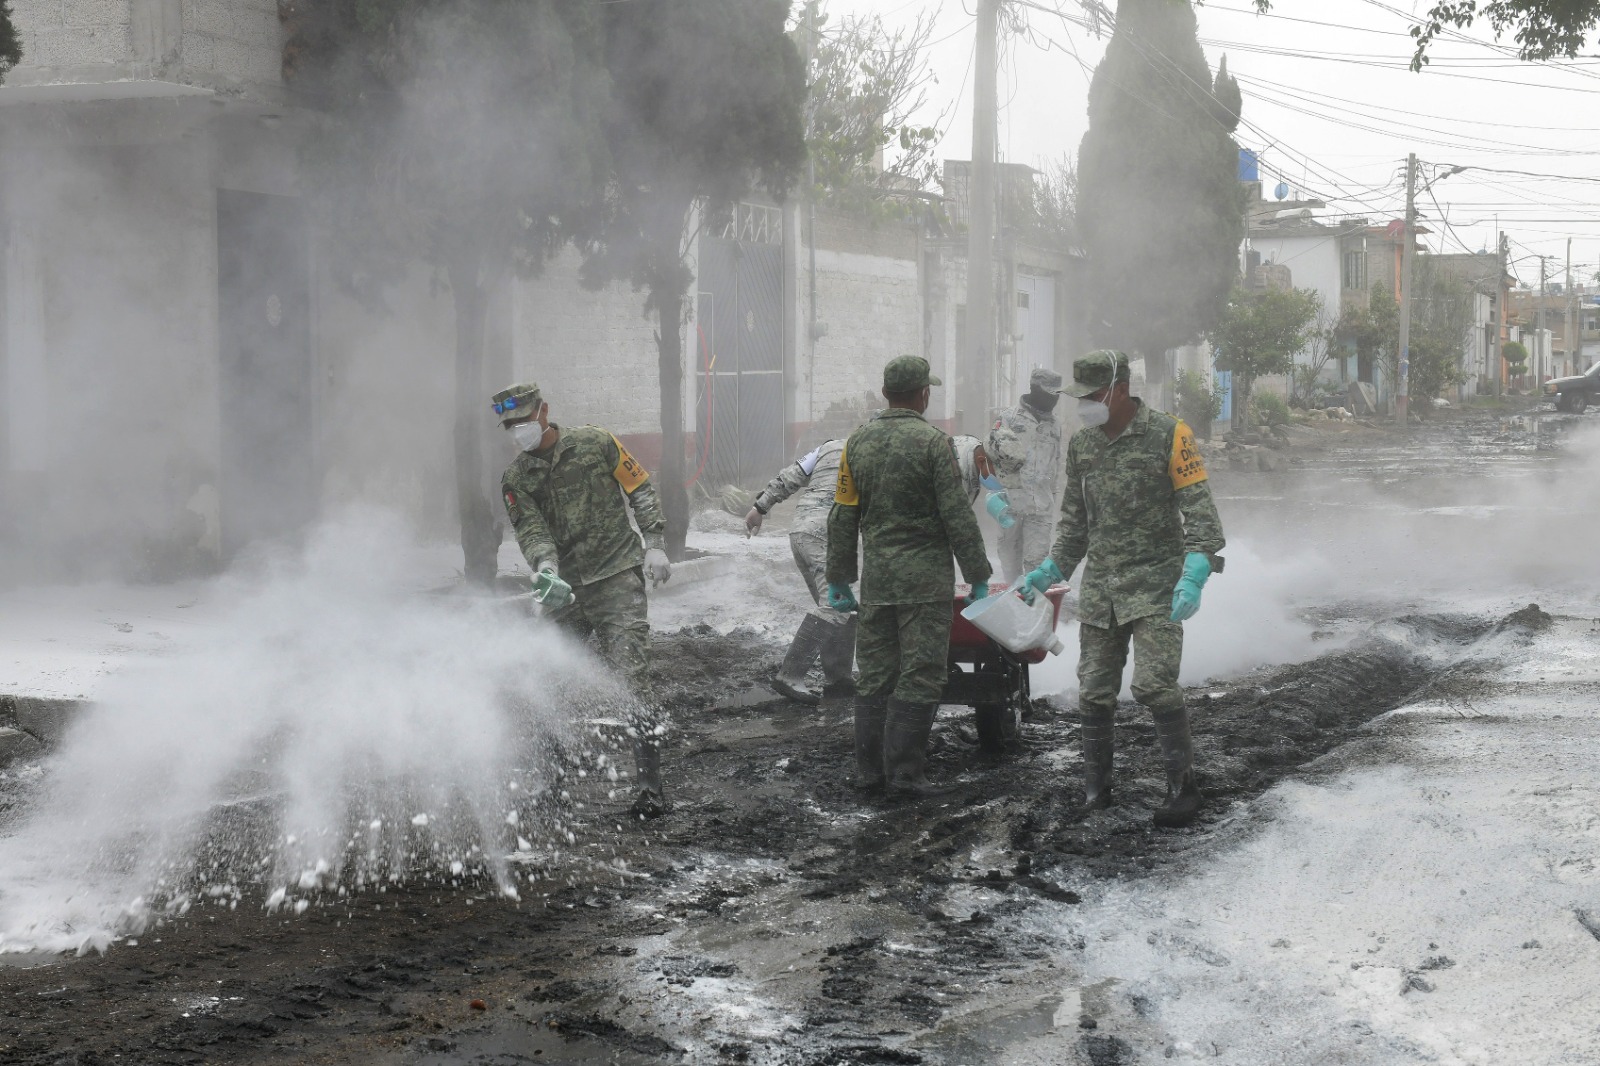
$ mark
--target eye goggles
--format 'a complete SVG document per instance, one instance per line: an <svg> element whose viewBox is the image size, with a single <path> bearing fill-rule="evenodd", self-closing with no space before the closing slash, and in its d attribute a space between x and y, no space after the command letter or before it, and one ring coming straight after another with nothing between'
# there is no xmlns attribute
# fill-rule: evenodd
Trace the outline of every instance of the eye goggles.
<svg viewBox="0 0 1600 1066"><path fill-rule="evenodd" d="M501 401L491 403L492 410L499 416L509 411L514 411L522 407L532 408L537 406L537 402L525 397L520 403L517 397L513 396Z"/></svg>

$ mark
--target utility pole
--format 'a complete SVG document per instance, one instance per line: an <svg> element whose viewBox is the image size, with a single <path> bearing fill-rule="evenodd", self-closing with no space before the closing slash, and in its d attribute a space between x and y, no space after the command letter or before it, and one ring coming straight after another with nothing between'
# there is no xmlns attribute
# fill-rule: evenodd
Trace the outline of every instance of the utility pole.
<svg viewBox="0 0 1600 1066"><path fill-rule="evenodd" d="M987 422L995 353L993 241L995 214L995 171L997 110L998 16L1001 0L978 0L974 68L973 124L969 197L969 238L967 284L967 326L966 351L958 354L956 401L956 420L962 432L979 433Z"/></svg>
<svg viewBox="0 0 1600 1066"><path fill-rule="evenodd" d="M1406 203L1402 234L1401 290L1399 312L1398 369L1396 393L1396 422L1403 430L1407 426L1409 391L1409 339L1411 320L1411 296L1415 235L1415 198L1417 170L1417 158L1415 153L1409 153L1406 174Z"/></svg>
<svg viewBox="0 0 1600 1066"><path fill-rule="evenodd" d="M1540 279L1539 296L1535 311L1535 343L1536 351L1540 349L1544 327L1546 284L1546 262L1549 256L1539 254L1540 266ZM1541 384L1540 375L1544 362L1538 360L1534 361L1534 386L1536 395ZM1547 362L1549 355L1547 345L1542 352L1542 359Z"/></svg>
<svg viewBox="0 0 1600 1066"><path fill-rule="evenodd" d="M1578 364L1577 352L1574 346L1574 316L1573 289L1571 265L1571 248L1572 240L1568 237L1566 249L1566 261L1563 323L1565 348L1568 358L1568 366L1564 373L1574 373Z"/></svg>
<svg viewBox="0 0 1600 1066"><path fill-rule="evenodd" d="M1493 330L1491 341L1491 372L1494 383L1494 396L1498 403L1503 397L1502 377L1503 373L1502 335L1505 324L1507 293L1503 282L1506 275L1509 248L1507 235L1500 231L1497 247L1498 274L1495 279Z"/></svg>

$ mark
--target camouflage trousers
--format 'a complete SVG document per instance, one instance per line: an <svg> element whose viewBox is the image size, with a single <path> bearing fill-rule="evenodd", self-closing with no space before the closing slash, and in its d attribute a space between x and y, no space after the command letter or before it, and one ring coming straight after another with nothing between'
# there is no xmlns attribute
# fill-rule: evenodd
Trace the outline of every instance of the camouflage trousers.
<svg viewBox="0 0 1600 1066"><path fill-rule="evenodd" d="M1055 516L1051 514L1028 514L1014 513L1017 522L1010 528L1000 530L997 547L1006 581L1011 582L1041 564L1051 551Z"/></svg>
<svg viewBox="0 0 1600 1066"><path fill-rule="evenodd" d="M948 599L935 602L885 605L860 605L856 649L858 695L871 699L891 696L910 703L937 703L942 697L948 677L948 647L953 603Z"/></svg>
<svg viewBox="0 0 1600 1066"><path fill-rule="evenodd" d="M805 582L817 608L810 613L832 624L843 624L849 616L833 610L826 605L827 583L825 574L826 570L827 543L825 538L798 532L788 535L794 561Z"/></svg>
<svg viewBox="0 0 1600 1066"><path fill-rule="evenodd" d="M607 578L573 587L574 602L554 613L553 621L571 634L594 645L602 659L621 671L632 692L643 708L641 719L653 723L658 713L650 672L650 632L648 620L648 601L642 568L634 567Z"/></svg>
<svg viewBox="0 0 1600 1066"><path fill-rule="evenodd" d="M1165 615L1151 615L1111 628L1080 624L1079 699L1080 711L1087 719L1109 720L1114 714L1131 645L1134 661L1131 691L1135 701L1157 714L1169 713L1183 706L1183 694L1178 682L1183 640L1182 624L1170 621Z"/></svg>

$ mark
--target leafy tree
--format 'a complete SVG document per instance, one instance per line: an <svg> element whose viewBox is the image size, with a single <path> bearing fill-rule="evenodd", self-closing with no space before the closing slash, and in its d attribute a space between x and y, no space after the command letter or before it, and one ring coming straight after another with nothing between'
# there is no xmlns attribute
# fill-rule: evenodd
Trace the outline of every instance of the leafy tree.
<svg viewBox="0 0 1600 1066"><path fill-rule="evenodd" d="M1418 71L1429 62L1427 52L1436 38L1453 28L1464 29L1481 18L1489 22L1497 37L1512 30L1520 59L1530 61L1578 57L1589 34L1600 24L1600 0L1440 0L1431 6L1419 25L1413 25L1410 34L1417 40L1411 68ZM1272 0L1256 0L1257 10L1264 12L1272 8Z"/></svg>
<svg viewBox="0 0 1600 1066"><path fill-rule="evenodd" d="M929 187L937 176L938 123L914 123L911 117L923 111L935 76L926 59L926 48L935 24L935 11L923 12L909 26L891 31L879 16L847 17L831 27L822 0L806 0L792 34L801 53L809 57L809 92L805 105L806 143L809 155L808 195L818 202L871 217L904 214L907 194Z"/></svg>
<svg viewBox="0 0 1600 1066"><path fill-rule="evenodd" d="M4 81L4 75L21 61L22 54L21 43L12 21L12 14L9 0L0 0L0 82Z"/></svg>
<svg viewBox="0 0 1600 1066"><path fill-rule="evenodd" d="M1241 429L1248 428L1251 395L1255 381L1260 375L1286 373L1292 367L1294 354L1305 347L1322 306L1320 295L1311 289L1272 290L1256 291L1236 288L1210 337L1216 350L1216 367L1233 373L1235 419Z"/></svg>
<svg viewBox="0 0 1600 1066"><path fill-rule="evenodd" d="M1203 373L1182 369L1177 375L1175 388L1176 412L1201 438L1210 439L1213 422L1222 410L1223 397Z"/></svg>
<svg viewBox="0 0 1600 1066"><path fill-rule="evenodd" d="M283 68L291 86L326 115L307 149L306 172L325 224L339 239L327 243L337 275L370 300L418 257L434 266L448 283L456 312L454 453L465 575L479 584L493 580L502 530L489 492L487 397L509 377L509 366L485 366L485 319L490 292L512 272L535 273L570 234L570 220L588 218L608 165L600 124L609 101L599 14L587 0L286 0L281 5L288 31Z"/></svg>
<svg viewBox="0 0 1600 1066"><path fill-rule="evenodd" d="M685 261L688 211L698 198L720 203L740 199L757 186L779 199L796 183L805 159L802 107L806 91L800 55L784 30L789 0L675 0L660 4L632 2L597 5L605 22L605 55L615 97L605 129L613 165L603 208L592 231L580 239L586 253L585 278L592 285L623 277L647 293L644 313L656 315L663 452L658 482L667 523L667 551L680 559L687 531L688 505L684 482L682 329L692 274Z"/></svg>
<svg viewBox="0 0 1600 1066"><path fill-rule="evenodd" d="M1238 250L1243 234L1243 194L1237 179L1237 145L1232 136L1239 119L1239 91L1223 64L1213 80L1196 37L1196 20L1188 0L1122 0L1105 56L1093 75L1088 101L1089 127L1081 143L1078 162L1079 223L1090 266L1088 277L1091 332L1098 343L1143 354L1151 382L1164 391L1169 381L1167 350L1196 340L1217 325L1238 272Z"/></svg>
<svg viewBox="0 0 1600 1066"><path fill-rule="evenodd" d="M1501 350L1502 359L1506 364L1507 372L1514 377L1518 377L1525 373L1529 355L1526 347L1520 341L1511 341L1502 345Z"/></svg>
<svg viewBox="0 0 1600 1066"><path fill-rule="evenodd" d="M1321 307L1301 353L1306 357L1292 367L1290 379L1291 400L1310 407L1323 372L1336 353L1333 322L1329 308Z"/></svg>
<svg viewBox="0 0 1600 1066"><path fill-rule="evenodd" d="M1426 418L1432 410L1431 400L1447 389L1465 381L1462 365L1468 336L1473 324L1473 288L1469 283L1435 268L1431 257L1419 257L1415 274L1409 354L1408 392L1419 417Z"/></svg>
<svg viewBox="0 0 1600 1066"><path fill-rule="evenodd" d="M1376 369L1384 369L1392 375L1396 366L1392 354L1398 338L1398 304L1383 284L1373 284L1366 308L1353 305L1345 307L1333 330L1335 340L1356 350L1358 368L1357 379L1371 382Z"/></svg>

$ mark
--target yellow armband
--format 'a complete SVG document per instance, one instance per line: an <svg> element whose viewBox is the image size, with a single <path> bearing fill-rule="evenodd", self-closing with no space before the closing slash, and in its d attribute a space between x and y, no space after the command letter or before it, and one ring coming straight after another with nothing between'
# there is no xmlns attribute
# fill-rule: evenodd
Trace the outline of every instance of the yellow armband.
<svg viewBox="0 0 1600 1066"><path fill-rule="evenodd" d="M837 504L848 506L859 506L858 490L851 474L845 452L841 449L840 463L834 501Z"/></svg>
<svg viewBox="0 0 1600 1066"><path fill-rule="evenodd" d="M1176 491L1208 479L1208 475L1192 431L1185 423L1179 421L1175 429L1169 466L1169 472L1173 490Z"/></svg>
<svg viewBox="0 0 1600 1066"><path fill-rule="evenodd" d="M616 436L611 435L619 457L612 476L629 496L648 480L650 474L631 455Z"/></svg>

